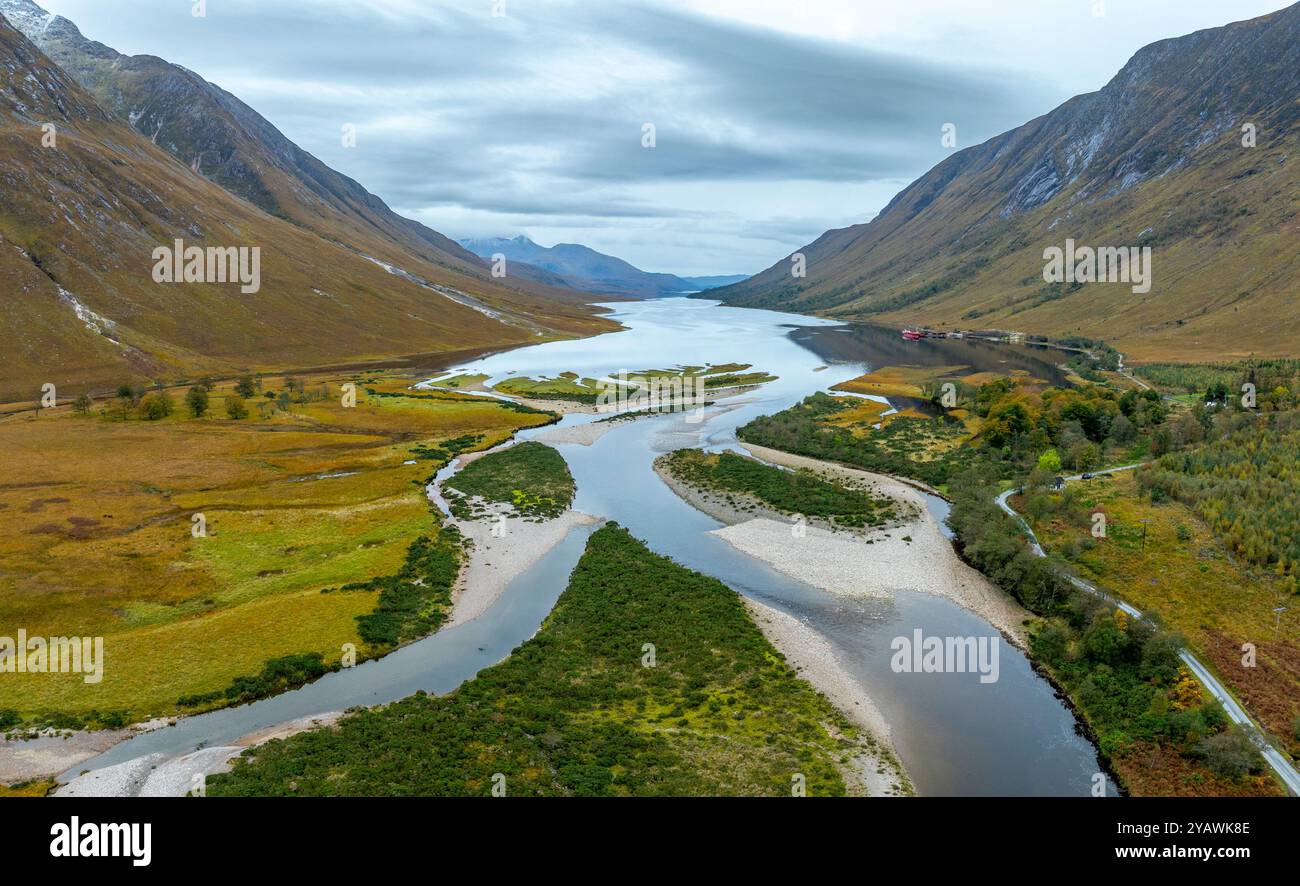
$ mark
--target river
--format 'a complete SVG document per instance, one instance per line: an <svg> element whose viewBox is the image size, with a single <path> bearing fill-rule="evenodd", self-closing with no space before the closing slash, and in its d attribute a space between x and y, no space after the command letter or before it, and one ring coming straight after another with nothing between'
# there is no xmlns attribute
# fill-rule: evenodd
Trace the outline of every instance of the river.
<svg viewBox="0 0 1300 886"><path fill-rule="evenodd" d="M893 743L919 793L933 795L1088 795L1099 767L1093 747L1077 732L1074 717L1018 650L1002 641L999 680L985 684L974 673L909 675L904 681L890 669L890 641L920 628L926 636L1001 637L988 623L944 598L899 592L891 601L849 599L803 585L746 556L709 532L721 525L683 502L654 475L651 462L660 453L687 446L734 448L736 428L877 366L902 362L1028 370L1041 377L1058 378L1053 362L1029 348L1003 348L975 342L929 341L907 344L885 330L769 311L729 308L706 300L677 298L608 305L627 330L582 340L546 343L477 360L456 369L490 375L489 384L513 374L535 376L572 371L590 377L683 365L749 363L780 378L734 400L703 423L679 413L620 422L593 445L558 444L577 481L576 510L618 521L655 550L805 621L828 639L891 724ZM76 767L70 775L156 752L174 756L202 747L226 744L261 729L298 718L396 699L420 690L446 693L529 638L559 597L592 529L583 526L510 584L501 598L478 618L456 625L375 661L331 674L303 688L248 705L183 719L175 726L140 735ZM597 417L572 413L560 426L589 422ZM527 440L550 429L533 429L518 436ZM945 503L934 499L931 510L942 515Z"/></svg>

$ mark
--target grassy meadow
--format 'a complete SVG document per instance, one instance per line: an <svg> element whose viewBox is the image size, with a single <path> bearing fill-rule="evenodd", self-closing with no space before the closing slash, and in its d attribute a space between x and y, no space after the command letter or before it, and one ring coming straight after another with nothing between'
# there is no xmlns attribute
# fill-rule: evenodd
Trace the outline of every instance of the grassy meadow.
<svg viewBox="0 0 1300 886"><path fill-rule="evenodd" d="M28 722L105 725L182 712L178 699L211 696L281 657L316 653L327 668L340 660L344 643L356 644L360 658L384 648L364 641L357 622L391 603L373 579L412 572L407 553L419 537L437 540L442 532L424 494L423 484L455 451L492 447L523 427L547 423L553 416L478 397L407 391L414 379L374 373L365 378L321 375L290 379L245 379L242 397L231 382L212 386L203 418L187 410L187 386L169 391L171 413L151 420L144 417L156 392L95 403L82 415L70 406L0 417L0 433L10 470L0 492L0 635L104 636L104 681L90 686L75 674L0 675L0 710L15 711ZM342 384L356 384L355 407L343 407ZM232 418L226 406L242 401L245 418ZM203 515L205 534L196 538L195 514Z"/></svg>
<svg viewBox="0 0 1300 886"><path fill-rule="evenodd" d="M488 796L498 787L508 796L789 795L798 774L806 780L807 796L836 796L856 790L846 772L864 752L877 750L846 718L797 674L751 621L739 596L722 584L655 554L615 523L595 531L564 592L536 635L508 657L446 696L415 695L381 708L357 711L334 726L271 742L244 755L229 774L209 777L209 796L426 795Z"/></svg>

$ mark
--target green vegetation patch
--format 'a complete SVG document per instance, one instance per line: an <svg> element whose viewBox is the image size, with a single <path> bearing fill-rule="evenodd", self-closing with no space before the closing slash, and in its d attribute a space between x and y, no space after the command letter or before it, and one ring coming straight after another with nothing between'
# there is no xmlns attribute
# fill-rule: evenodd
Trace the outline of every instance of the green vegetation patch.
<svg viewBox="0 0 1300 886"><path fill-rule="evenodd" d="M819 518L835 526L855 528L884 525L896 517L893 500L827 481L810 470L787 471L731 452L709 454L697 449L681 449L664 457L664 464L673 476L691 485L718 492L750 495L771 508L786 514L801 514L810 518Z"/></svg>
<svg viewBox="0 0 1300 886"><path fill-rule="evenodd" d="M1297 455L1300 450L1300 413L1293 412L1282 415L1236 417L1237 428L1201 446L1165 455L1138 476L1141 486L1155 501L1171 498L1191 507L1234 552L1253 564L1274 570L1290 594L1300 592L1300 472Z"/></svg>
<svg viewBox="0 0 1300 886"><path fill-rule="evenodd" d="M435 387L454 389L461 388L469 388L480 384L485 381L490 377L486 374L476 373L462 373L440 380L435 380Z"/></svg>
<svg viewBox="0 0 1300 886"><path fill-rule="evenodd" d="M220 701L232 704L242 704L298 687L318 678L331 670L324 664L322 653L312 652L279 657L268 661L259 675L238 677L223 691L181 697L177 703L182 707L193 707L207 705Z"/></svg>
<svg viewBox="0 0 1300 886"><path fill-rule="evenodd" d="M847 788L839 767L865 746L848 721L792 670L748 617L740 597L723 584L656 555L615 523L594 532L567 588L538 633L510 656L445 697L416 695L377 710L357 711L332 728L311 731L249 750L229 774L208 777L209 795L489 795L500 772L506 795L789 795L795 774L805 777L809 796L845 794Z"/></svg>
<svg viewBox="0 0 1300 886"><path fill-rule="evenodd" d="M1128 789L1140 795L1273 795L1280 791L1248 739L1231 725L1220 705L1208 697L1177 656L1182 638L1126 616L1110 604L1075 589L1050 561L1034 556L1025 545L1020 525L1000 510L993 500L997 487L973 474L954 484L954 504L948 521L962 540L964 558L1041 618L1031 631L1032 654L1066 690L1097 738L1100 750Z"/></svg>
<svg viewBox="0 0 1300 886"><path fill-rule="evenodd" d="M477 497L488 504L509 504L524 518L540 521L560 516L573 500L576 488L574 480L563 457L553 448L537 442L528 441L485 456L472 462L444 483L444 493L453 512L459 519L474 519L483 513L473 500Z"/></svg>
<svg viewBox="0 0 1300 886"><path fill-rule="evenodd" d="M402 568L396 574L347 585L339 590L379 592L375 608L371 613L356 617L359 636L368 644L378 647L391 647L426 636L442 625L451 609L452 587L458 577L464 541L454 526L446 526L434 536L421 536L411 544Z"/></svg>
<svg viewBox="0 0 1300 886"><path fill-rule="evenodd" d="M590 378L579 379L574 373L564 373L557 377L536 379L525 377L508 378L494 385L494 391L508 395L543 400L556 400L595 404L604 389L596 379Z"/></svg>
<svg viewBox="0 0 1300 886"><path fill-rule="evenodd" d="M745 371L752 369L752 364L729 363L707 366L687 366L670 369L646 370L631 374L630 381L640 387L656 382L662 385L667 382L690 379L697 380L706 389L717 389L760 385L777 379L777 377L763 371Z"/></svg>
<svg viewBox="0 0 1300 886"><path fill-rule="evenodd" d="M746 442L823 460L842 463L872 471L917 479L934 486L942 486L958 473L980 461L980 456L970 447L954 445L967 434L961 422L943 419L900 418L865 436L856 434L849 428L828 424L837 414L855 407L849 400L816 393L795 406L775 415L761 417L737 430L739 438Z"/></svg>

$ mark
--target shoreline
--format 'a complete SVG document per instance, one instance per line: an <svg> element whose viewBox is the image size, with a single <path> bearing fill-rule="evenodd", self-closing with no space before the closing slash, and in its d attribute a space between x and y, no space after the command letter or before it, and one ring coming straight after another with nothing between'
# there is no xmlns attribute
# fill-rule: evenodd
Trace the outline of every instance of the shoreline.
<svg viewBox="0 0 1300 886"><path fill-rule="evenodd" d="M880 543L852 542L859 548L857 564L871 565L901 554L885 568L909 570L905 589L944 597L988 622L1023 652L1029 645L1024 623L1033 616L980 573L962 560L949 539L945 537L915 486L888 475L877 474L767 448L741 443L744 449L760 460L790 468L808 468L828 479L856 484L867 483L876 492L915 506L915 517L897 529L883 547ZM770 532L753 539L754 534L735 527L714 531L735 545L738 541L761 552L768 562L789 557L789 547L783 552L768 545ZM899 531L913 540L900 551L895 543L901 541ZM831 593L837 593L835 588L807 581ZM925 563L925 576L917 574L917 563ZM812 537L815 528L809 526L808 535Z"/></svg>
<svg viewBox="0 0 1300 886"><path fill-rule="evenodd" d="M439 630L465 623L483 614L502 596L510 582L525 572L561 542L577 527L602 522L599 518L571 509L557 517L540 523L509 515L514 510L508 505L490 508L492 516L482 519L465 521L452 517L448 523L457 527L472 544L452 591L452 609L450 617Z"/></svg>
<svg viewBox="0 0 1300 886"><path fill-rule="evenodd" d="M867 796L913 796L916 792L892 744L892 732L887 722L872 700L842 665L830 644L823 636L797 618L754 599L740 595L751 619L770 643L785 657L788 664L817 691L867 735L867 746L842 772L851 788L856 786Z"/></svg>
<svg viewBox="0 0 1300 886"><path fill-rule="evenodd" d="M883 528L864 533L825 528L810 521L801 537L795 537L790 517L755 502L752 509L741 510L676 479L656 462L655 472L686 503L726 525L712 532L740 551L789 576L828 593L856 597L891 598L898 590L944 597L985 620L1017 648L1028 649L1024 621L1032 615L962 560L913 486L888 477L760 447L741 444L756 459L786 467L811 469L824 477L891 497L912 515Z"/></svg>
<svg viewBox="0 0 1300 886"><path fill-rule="evenodd" d="M182 797L195 790L202 790L206 776L228 772L232 767L235 759L247 749L274 740L283 739L314 728L331 726L344 716L344 712L335 711L300 718L263 728L237 739L233 744L202 748L177 757L169 757L163 754L150 754L84 773L55 787L48 796L55 797Z"/></svg>

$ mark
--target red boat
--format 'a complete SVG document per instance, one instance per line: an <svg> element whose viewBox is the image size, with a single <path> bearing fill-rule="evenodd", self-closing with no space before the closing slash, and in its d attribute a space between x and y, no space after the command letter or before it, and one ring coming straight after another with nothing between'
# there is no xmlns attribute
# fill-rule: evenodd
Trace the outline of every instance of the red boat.
<svg viewBox="0 0 1300 886"><path fill-rule="evenodd" d="M903 338L910 341L914 341L923 339L927 336L923 332L908 328L910 329L903 329L902 334Z"/></svg>

